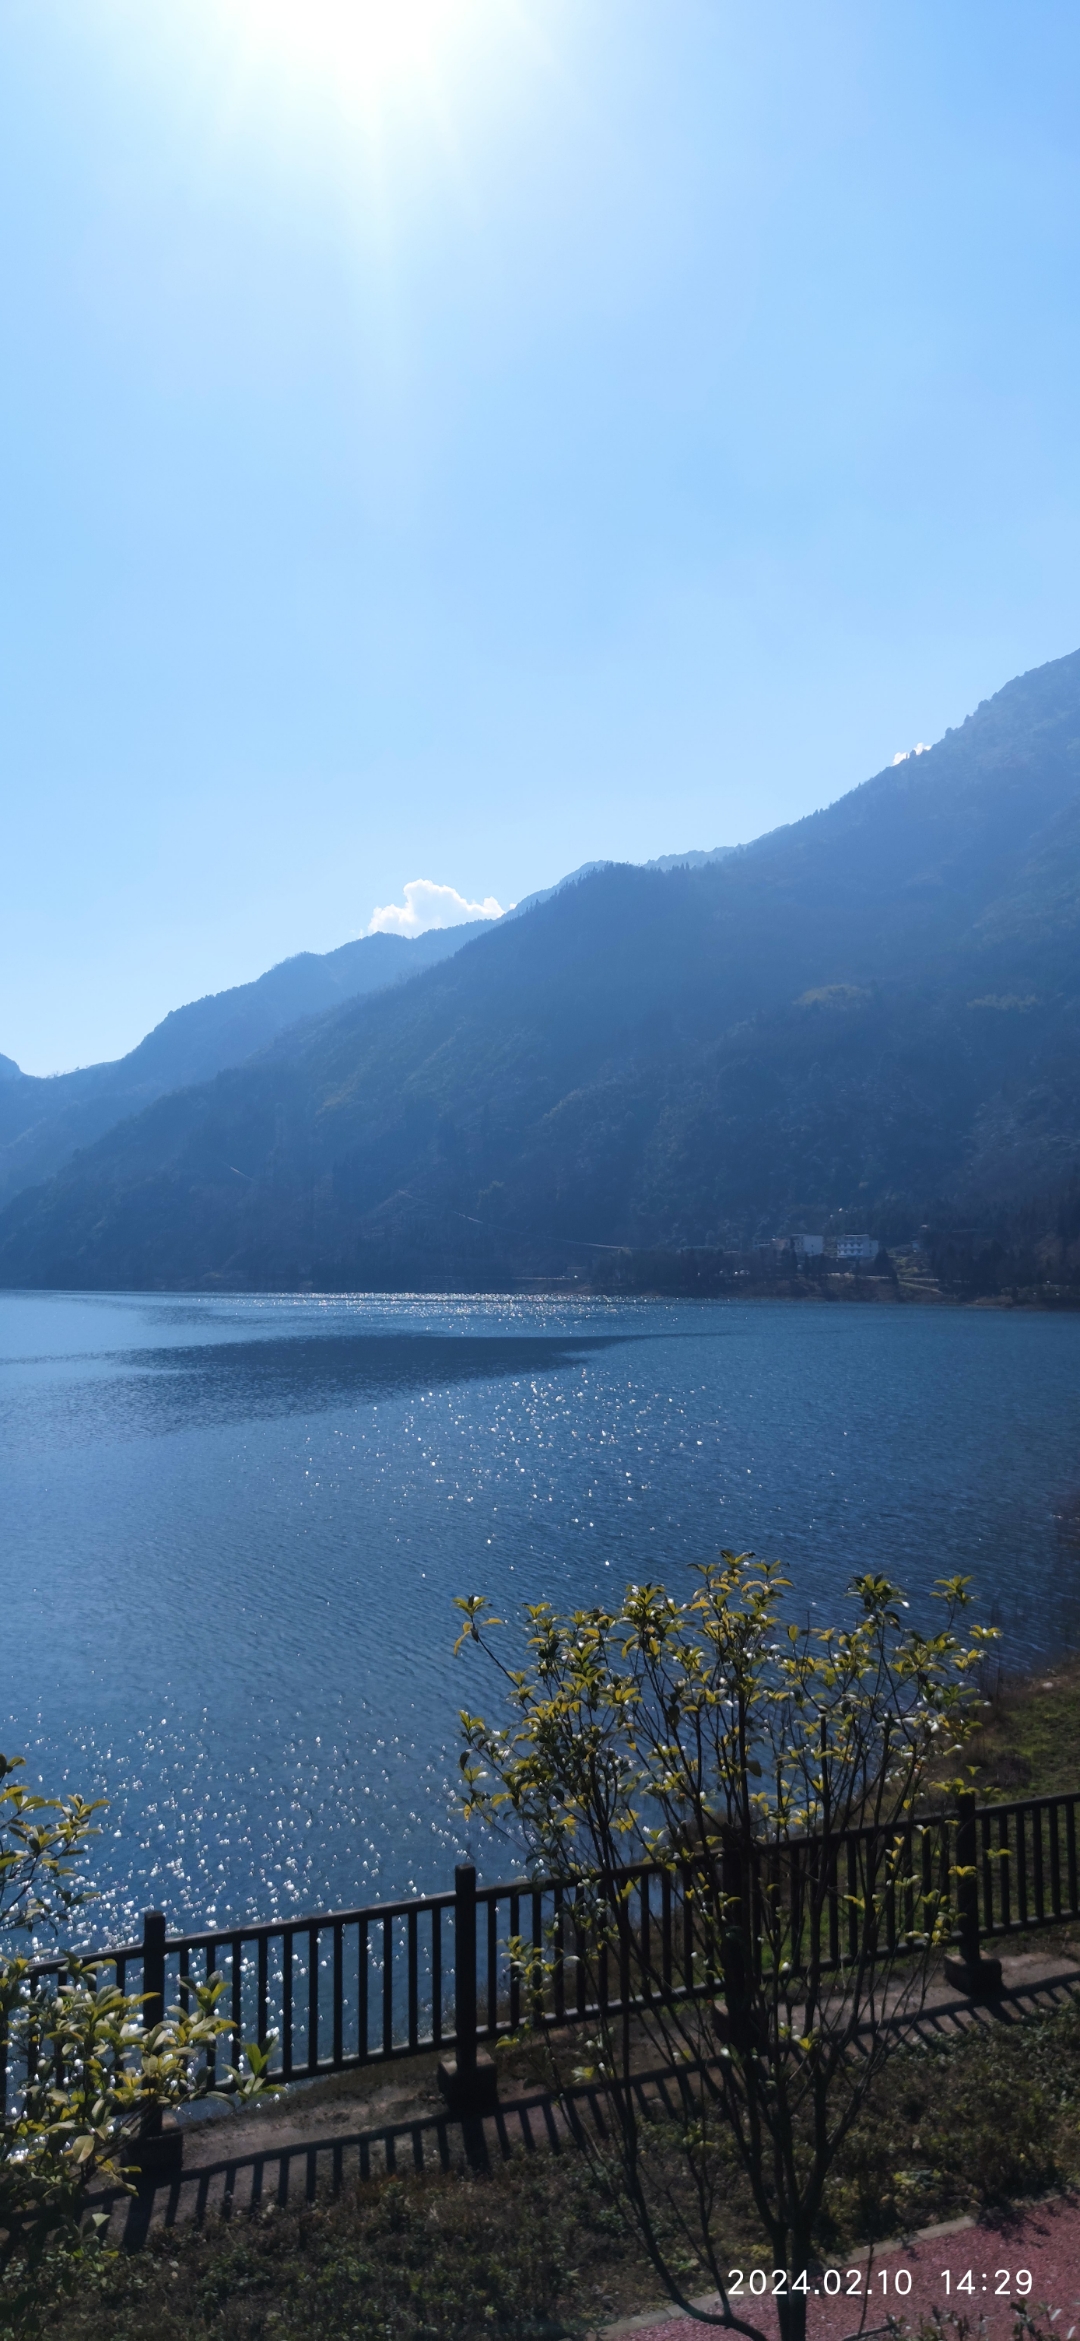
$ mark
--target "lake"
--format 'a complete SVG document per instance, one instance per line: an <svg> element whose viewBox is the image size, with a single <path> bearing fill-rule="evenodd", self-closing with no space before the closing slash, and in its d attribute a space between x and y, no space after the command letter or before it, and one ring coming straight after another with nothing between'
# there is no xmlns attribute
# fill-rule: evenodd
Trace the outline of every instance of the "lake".
<svg viewBox="0 0 1080 2341"><path fill-rule="evenodd" d="M797 1582L799 1608L833 1616L854 1570L881 1566L924 1602L934 1577L964 1569L1006 1631L1009 1663L1038 1661L1073 1639L1080 1579L1080 1316L844 1305L291 1296L191 1297L0 1294L5 1750L25 1752L32 1777L111 1797L97 1858L96 1940L130 1930L144 1905L163 1906L173 1926L346 1905L444 1884L469 1848L453 1807L457 1708L492 1703L481 1667L452 1657L455 1593L489 1591L509 1618L530 1598L587 1604L648 1573L685 1587L688 1565L726 1544L780 1557Z"/></svg>

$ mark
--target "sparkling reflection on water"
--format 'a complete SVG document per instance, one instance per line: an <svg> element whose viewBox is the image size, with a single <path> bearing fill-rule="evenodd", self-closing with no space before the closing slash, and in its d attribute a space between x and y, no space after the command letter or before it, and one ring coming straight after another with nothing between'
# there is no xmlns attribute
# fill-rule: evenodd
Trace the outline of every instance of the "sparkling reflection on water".
<svg viewBox="0 0 1080 2341"><path fill-rule="evenodd" d="M6 1747L26 1750L33 1774L112 1797L97 1865L104 1891L93 1933L114 1933L150 1902L193 1924L361 1902L443 1883L467 1847L453 1804L458 1706L483 1706L492 1688L468 1661L452 1662L456 1592L489 1590L507 1617L532 1598L587 1604L644 1573L685 1584L688 1564L727 1543L779 1556L791 1570L800 1606L833 1607L854 1568L881 1565L924 1599L935 1576L969 1570L1005 1627L1013 1661L1050 1654L1073 1632L1080 1546L1071 1532L1080 1481L1080 1317L843 1306L301 1296L174 1298L0 1295Z"/></svg>

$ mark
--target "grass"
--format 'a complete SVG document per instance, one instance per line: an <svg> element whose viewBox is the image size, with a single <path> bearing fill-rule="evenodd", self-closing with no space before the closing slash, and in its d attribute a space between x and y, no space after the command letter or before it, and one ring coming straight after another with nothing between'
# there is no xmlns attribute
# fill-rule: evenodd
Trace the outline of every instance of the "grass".
<svg viewBox="0 0 1080 2341"><path fill-rule="evenodd" d="M650 2286L613 2214L593 2196L581 2158L543 2153L521 2157L488 2176L466 2173L386 2178L296 2211L276 2210L156 2236L138 2255L90 2256L80 2271L78 2292L60 2303L44 2332L70 2341L242 2341L416 2341L540 2341L602 2322L626 2302L635 2307Z"/></svg>
<svg viewBox="0 0 1080 2341"><path fill-rule="evenodd" d="M1080 1661L1071 1659L1023 1680L1004 1679L994 1690L982 1728L965 1751L965 1762L973 1766L973 1785L981 1798L1038 1795L1075 1787L1080 1773Z"/></svg>
<svg viewBox="0 0 1080 2341"><path fill-rule="evenodd" d="M58 2305L43 2331L55 2341L263 2341L478 2341L553 2341L556 2334L579 2334L657 2298L656 2279L574 2150L555 2156L545 2149L482 2174L466 2172L386 2178L298 2210L273 2210L156 2235L140 2254L90 2257L80 2272L78 2292ZM897 2052L836 2167L818 2239L822 2255L841 2258L857 2244L960 2215L994 2210L1080 2182L1080 2000L1051 2014L912 2045ZM732 2170L723 2242L744 2264L767 2260L742 2180ZM691 2291L707 2288L687 2264Z"/></svg>
<svg viewBox="0 0 1080 2341"><path fill-rule="evenodd" d="M1011 2023L995 2021L957 2036L933 2036L897 2051L835 2171L821 2241L835 2250L960 2216L999 2209L1080 2182L1080 1998L1064 2010Z"/></svg>

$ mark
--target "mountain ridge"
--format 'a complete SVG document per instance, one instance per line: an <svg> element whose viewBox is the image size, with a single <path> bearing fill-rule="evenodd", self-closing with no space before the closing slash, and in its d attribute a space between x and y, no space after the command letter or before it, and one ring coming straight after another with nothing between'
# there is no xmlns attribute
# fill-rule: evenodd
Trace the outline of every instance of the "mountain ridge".
<svg viewBox="0 0 1080 2341"><path fill-rule="evenodd" d="M560 1273L569 1259L608 1247L743 1246L795 1209L852 1213L894 1232L935 1209L993 1210L1073 1177L1080 1154L1080 652L1013 680L926 753L882 771L835 803L717 860L654 871L611 863L487 930L409 984L346 1003L209 1084L161 1099L0 1215L0 1281L74 1286L463 1288Z"/></svg>
<svg viewBox="0 0 1080 2341"><path fill-rule="evenodd" d="M270 1046L280 1033L348 998L408 979L460 947L485 924L478 920L412 938L376 934L355 939L326 954L296 953L247 983L206 995L171 1011L126 1056L50 1077L25 1075L11 1058L0 1057L0 1206L18 1192L54 1174L67 1159L162 1094L194 1085Z"/></svg>

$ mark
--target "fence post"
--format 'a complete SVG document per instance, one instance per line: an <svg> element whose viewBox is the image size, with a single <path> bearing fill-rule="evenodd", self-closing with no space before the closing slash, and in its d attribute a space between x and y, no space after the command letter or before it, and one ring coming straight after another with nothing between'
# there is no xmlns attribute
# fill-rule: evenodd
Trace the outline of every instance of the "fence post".
<svg viewBox="0 0 1080 2341"><path fill-rule="evenodd" d="M945 1977L969 1996L981 1997L1000 1989L1002 1980L1001 1960L994 1958L984 1958L981 1953L977 1862L978 1854L976 1799L974 1791L963 1791L958 1794L954 1855L955 1897L958 1917L959 1957L945 1959Z"/></svg>
<svg viewBox="0 0 1080 2341"><path fill-rule="evenodd" d="M166 1915L159 1911L148 1911L143 1914L142 1981L143 2000L142 2019L144 2033L149 2033L164 2018ZM145 2138L159 2138L162 2128L162 2112L160 2107L150 2107L143 2113L140 2134Z"/></svg>
<svg viewBox="0 0 1080 2341"><path fill-rule="evenodd" d="M475 2071L477 2056L476 2024L477 2020L477 1990L476 1967L477 1941L476 1910L476 1873L473 1865L462 1865L455 1868L455 2025L458 2073L462 2080Z"/></svg>
<svg viewBox="0 0 1080 2341"><path fill-rule="evenodd" d="M143 1918L142 1968L143 1984L143 2028L148 2032L164 2018L166 1918L161 1911L147 1911Z"/></svg>
<svg viewBox="0 0 1080 2341"><path fill-rule="evenodd" d="M145 2180L155 2180L178 2170L182 2161L182 2135L174 2113L165 2114L160 2106L149 2106L142 2114L139 2137L132 2150L132 2158ZM159 1911L144 1912L142 1949L143 2031L148 2033L165 2018L166 1915Z"/></svg>
<svg viewBox="0 0 1080 2341"><path fill-rule="evenodd" d="M497 2102L497 2075L494 2060L477 2046L477 1903L475 1866L468 1864L455 1867L454 1936L454 1989L456 2057L442 2060L438 2069L439 2087L452 2113L474 2117L493 2110Z"/></svg>

